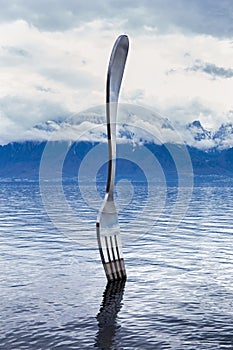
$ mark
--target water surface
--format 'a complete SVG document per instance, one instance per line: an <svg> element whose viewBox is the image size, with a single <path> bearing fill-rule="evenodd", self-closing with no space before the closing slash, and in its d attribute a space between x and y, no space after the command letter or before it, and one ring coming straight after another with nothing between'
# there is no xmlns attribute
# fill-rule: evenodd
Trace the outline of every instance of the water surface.
<svg viewBox="0 0 233 350"><path fill-rule="evenodd" d="M73 214L69 216L59 201L51 209L54 215L49 217L42 203L39 185L35 183L17 182L1 182L0 187L0 268L1 275L0 286L0 349L7 349L141 349L233 349L233 282L233 189L231 185L221 186L195 186L189 207L181 223L177 214L171 215L177 196L177 189L173 187L168 188L165 197L165 205L161 205L160 200L164 189L154 187L154 206L142 212L147 200L148 189L140 183L136 186L130 202L126 205L119 199L119 217L124 243L124 253L128 276L126 283L107 286L96 243L95 230L96 209L91 207L83 200L79 190L73 182L64 185L64 194ZM54 184L48 184L48 196L55 196ZM54 226L54 216L60 224L60 230ZM76 215L76 222L72 221Z"/></svg>

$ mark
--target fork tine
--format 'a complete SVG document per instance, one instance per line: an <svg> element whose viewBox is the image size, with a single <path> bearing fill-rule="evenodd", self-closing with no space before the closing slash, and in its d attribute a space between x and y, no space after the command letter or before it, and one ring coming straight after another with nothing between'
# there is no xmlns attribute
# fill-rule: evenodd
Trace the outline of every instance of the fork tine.
<svg viewBox="0 0 233 350"><path fill-rule="evenodd" d="M99 222L96 223L97 237L98 245L101 259L107 278L109 281L113 281L114 279L112 271L112 269L108 256L104 238L100 236L100 226Z"/></svg>
<svg viewBox="0 0 233 350"><path fill-rule="evenodd" d="M111 268L112 275L114 280L117 280L117 274L114 262L113 256L111 256L111 249L108 243L109 237L107 237L105 236L106 249L108 257L108 260L110 264Z"/></svg>
<svg viewBox="0 0 233 350"><path fill-rule="evenodd" d="M99 223L96 223L99 251L106 275L108 280L111 281L123 279L126 279L126 273L123 256L121 252L121 241L119 235L109 236L110 237L100 235Z"/></svg>
<svg viewBox="0 0 233 350"><path fill-rule="evenodd" d="M121 279L122 277L121 271L117 255L115 254L114 247L116 251L116 247L114 246L112 236L111 236L109 237L111 246L113 261L114 267L116 271L116 275L117 279Z"/></svg>
<svg viewBox="0 0 233 350"><path fill-rule="evenodd" d="M126 277L126 273L124 261L123 256L121 252L120 246L121 248L121 241L120 236L119 234L117 238L116 234L114 237L115 239L115 244L117 255L118 262L120 266L120 268L122 279L125 279ZM118 242L119 240L119 244Z"/></svg>

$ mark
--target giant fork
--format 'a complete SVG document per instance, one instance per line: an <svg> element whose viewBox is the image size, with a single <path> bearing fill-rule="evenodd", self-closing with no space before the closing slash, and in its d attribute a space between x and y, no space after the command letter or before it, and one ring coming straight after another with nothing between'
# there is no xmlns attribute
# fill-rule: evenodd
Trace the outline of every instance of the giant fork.
<svg viewBox="0 0 233 350"><path fill-rule="evenodd" d="M107 278L110 281L126 279L126 273L122 251L122 247L120 233L120 229L118 221L118 216L114 201L114 187L116 167L116 122L118 103L119 94L129 46L129 41L127 35L120 35L117 39L113 47L108 68L106 90L106 108L107 124L108 146L108 174L105 198L100 209L97 219L96 226L98 244L101 258Z"/></svg>

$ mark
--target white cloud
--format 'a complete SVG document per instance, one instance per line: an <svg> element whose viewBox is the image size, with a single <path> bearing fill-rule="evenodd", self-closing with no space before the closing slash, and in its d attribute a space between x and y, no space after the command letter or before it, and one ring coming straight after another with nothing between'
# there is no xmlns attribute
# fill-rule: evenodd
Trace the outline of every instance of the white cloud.
<svg viewBox="0 0 233 350"><path fill-rule="evenodd" d="M163 118L146 108L127 104L120 104L118 107L118 119L116 127L117 131L117 139L119 143L130 142L140 144L146 142L154 142L158 144L171 143L182 144L186 142L192 146L195 141L190 132L182 125L174 126L168 119ZM72 115L63 122L57 123L51 121L39 124L27 130L22 134L20 139L53 140L79 141L86 140L95 142L98 141L107 142L107 134L105 118L105 106L104 105L76 114Z"/></svg>
<svg viewBox="0 0 233 350"><path fill-rule="evenodd" d="M205 126L217 129L220 124L228 121L233 105L232 101L233 79L214 78L200 70L187 70L188 67L193 67L197 61L206 62L213 68L220 67L225 71L232 69L232 54L233 50L231 37L223 33L216 34L210 19L207 15L206 22L199 30L201 11L208 9L201 1L189 1L193 13L184 17L188 10L183 1L179 0L176 7L170 7L170 1L151 1L135 2L133 11L131 1L119 1L118 5L122 5L121 15L115 1L105 2L86 3L70 0L66 2L50 1L47 7L42 2L38 3L21 0L16 7L16 1L8 2L0 1L2 7L0 27L0 112L4 119L0 133L0 142L11 141L15 136L31 134L28 130L34 125L48 119L65 118L74 113L105 102L105 83L107 66L111 48L116 37L125 31L130 37L130 49L123 82L120 102L146 105L175 122L185 124L199 118ZM228 2L215 3L221 13L225 13L225 29L229 27L228 14L224 12ZM169 30L164 29L162 23L166 26L170 20ZM209 13L214 16L213 7L209 7ZM140 16L148 13L150 17ZM232 8L230 2L228 8Z"/></svg>
<svg viewBox="0 0 233 350"><path fill-rule="evenodd" d="M41 30L54 31L62 31L78 27L84 23L98 20L106 22L107 18L111 21L124 21L126 31L141 32L145 29L149 31L155 30L161 33L167 33L174 32L174 30L187 33L206 34L218 37L229 37L233 34L232 23L233 4L231 0L188 0L176 0L176 3L172 0L97 0L93 1L71 0L42 0L38 1L24 0L0 0L0 21L14 21L19 19L23 19Z"/></svg>
<svg viewBox="0 0 233 350"><path fill-rule="evenodd" d="M172 123L167 119L159 116L151 110L138 106L126 104L120 104L118 111L117 134L117 143L124 143L143 144L146 142L154 142L157 144L174 144L187 145L206 150L216 147L221 149L233 147L233 124L230 122L223 125L217 129L207 127L203 127L197 122L190 125L178 122ZM19 125L5 116L1 115L0 120L2 127L2 134L1 143L4 144L10 139L14 141L32 140L41 141L60 141L60 140L72 142L86 141L97 142L107 142L107 134L105 118L105 106L103 105L69 116L65 120L57 122L53 121L45 121L34 126L25 128L25 124Z"/></svg>
<svg viewBox="0 0 233 350"><path fill-rule="evenodd" d="M130 59L125 76L124 88L134 96L135 90L140 88L144 95L143 103L157 108L163 114L167 114L172 120L176 118L175 112L178 108L180 111L178 118L182 121L191 121L199 114L206 110L212 111L213 118L232 109L232 99L231 92L233 88L233 79L224 80L218 79L214 80L207 75L196 72L189 72L185 71L186 67L197 59L197 58L210 61L214 64L225 67L231 67L232 49L230 41L217 39L212 37L204 36L185 36L181 34L175 34L171 35L154 35L137 37L132 44ZM193 112L193 107L190 111L190 106L196 104L196 116L189 112ZM174 70L174 74L167 74L169 70ZM127 100L133 103L133 98Z"/></svg>

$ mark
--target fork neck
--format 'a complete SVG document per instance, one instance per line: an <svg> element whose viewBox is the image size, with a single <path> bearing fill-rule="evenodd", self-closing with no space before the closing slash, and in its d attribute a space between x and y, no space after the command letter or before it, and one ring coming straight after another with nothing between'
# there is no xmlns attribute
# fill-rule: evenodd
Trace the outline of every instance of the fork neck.
<svg viewBox="0 0 233 350"><path fill-rule="evenodd" d="M113 200L114 198L114 187L116 168L116 124L117 106L117 102L112 102L114 103L107 103L106 105L107 123L108 145L108 176L106 189L106 193L108 193L108 200Z"/></svg>

